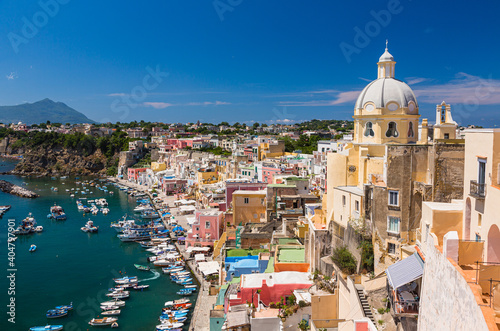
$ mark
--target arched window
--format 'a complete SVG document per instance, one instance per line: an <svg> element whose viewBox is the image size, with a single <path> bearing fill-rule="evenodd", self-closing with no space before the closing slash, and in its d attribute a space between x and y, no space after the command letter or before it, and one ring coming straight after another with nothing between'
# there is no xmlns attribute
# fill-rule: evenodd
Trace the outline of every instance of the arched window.
<svg viewBox="0 0 500 331"><path fill-rule="evenodd" d="M366 137L374 137L374 133L373 126L372 122L368 122L365 124L365 128L364 135Z"/></svg>
<svg viewBox="0 0 500 331"><path fill-rule="evenodd" d="M397 124L394 122L389 122L387 131L386 132L386 137L392 137L396 138L400 135L399 134L397 130Z"/></svg>
<svg viewBox="0 0 500 331"><path fill-rule="evenodd" d="M409 122L408 135L409 138L413 138L414 137L413 122Z"/></svg>

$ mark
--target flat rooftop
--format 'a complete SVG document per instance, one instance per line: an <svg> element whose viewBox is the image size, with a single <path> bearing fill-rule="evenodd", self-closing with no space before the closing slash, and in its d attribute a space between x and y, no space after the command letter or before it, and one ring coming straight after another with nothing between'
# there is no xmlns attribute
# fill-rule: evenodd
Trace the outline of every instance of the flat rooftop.
<svg viewBox="0 0 500 331"><path fill-rule="evenodd" d="M305 261L305 249L303 246L299 246L301 247L293 248L294 247L279 248L278 255L278 262L281 263L304 263Z"/></svg>

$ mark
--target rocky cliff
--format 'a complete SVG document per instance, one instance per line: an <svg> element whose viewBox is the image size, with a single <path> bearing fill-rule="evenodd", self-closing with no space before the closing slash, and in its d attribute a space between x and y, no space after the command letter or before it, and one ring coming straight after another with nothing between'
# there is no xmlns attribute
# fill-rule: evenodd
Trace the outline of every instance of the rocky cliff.
<svg viewBox="0 0 500 331"><path fill-rule="evenodd" d="M117 157L107 158L98 150L91 155L85 156L80 152L75 150L62 148L51 148L41 149L42 148L25 151L23 160L17 164L12 173L19 175L100 175L106 174L107 168L116 163Z"/></svg>

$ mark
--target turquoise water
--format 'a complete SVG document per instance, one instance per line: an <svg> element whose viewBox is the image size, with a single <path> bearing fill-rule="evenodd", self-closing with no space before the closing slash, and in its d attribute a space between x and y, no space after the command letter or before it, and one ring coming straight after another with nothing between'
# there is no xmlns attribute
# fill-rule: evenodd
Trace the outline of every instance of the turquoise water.
<svg viewBox="0 0 500 331"><path fill-rule="evenodd" d="M163 275L160 268L156 268L153 273L136 270L133 263L147 264L147 252L136 243L123 243L116 236L116 231L109 227L110 223L119 219L125 214L133 215L135 200L111 185L106 186L116 194L111 195L90 187L93 193L85 196L90 199L104 197L108 200L110 212L106 215L85 215L77 210L75 198L70 198L65 189L76 188L75 179L25 178L0 175L0 179L4 179L27 188L38 193L41 197L34 199L24 199L0 192L0 205L13 205L0 221L0 264L5 271L0 283L3 312L0 322L0 330L28 330L29 327L50 324L64 324L64 330L91 330L100 328L88 326L88 321L100 313L99 302L109 300L104 294L114 285L113 278L123 275L138 276L142 284L149 284L150 288L141 292L131 290L130 297L118 318L119 328L113 330L154 330L165 301L180 298L175 293L182 287L172 283L167 275ZM7 292L9 285L7 278L8 261L6 236L8 219L15 219L17 223L27 216L30 211L36 219L38 224L43 226L44 232L19 237L15 244L15 318L15 324L8 322L9 316L6 311L10 298ZM48 320L45 316L46 311L60 305L68 304L73 301L75 309L65 317ZM48 210L55 203L62 206L69 218L65 221L58 221L47 219ZM88 234L79 230L90 217L99 228L99 233ZM0 158L0 172L7 171L16 164L12 161ZM33 253L27 252L31 244L37 245L37 251ZM54 185L60 190L54 193L50 188ZM191 301L195 300L196 296L191 296Z"/></svg>

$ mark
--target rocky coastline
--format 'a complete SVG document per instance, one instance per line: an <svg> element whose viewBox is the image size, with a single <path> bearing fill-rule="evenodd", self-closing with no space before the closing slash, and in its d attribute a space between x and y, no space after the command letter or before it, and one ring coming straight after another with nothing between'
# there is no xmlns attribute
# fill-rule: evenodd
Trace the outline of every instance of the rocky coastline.
<svg viewBox="0 0 500 331"><path fill-rule="evenodd" d="M14 184L11 183L4 180L0 180L0 190L6 193L19 196L21 197L30 198L35 198L39 197L39 195L31 191Z"/></svg>

